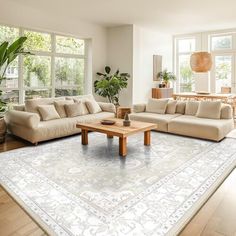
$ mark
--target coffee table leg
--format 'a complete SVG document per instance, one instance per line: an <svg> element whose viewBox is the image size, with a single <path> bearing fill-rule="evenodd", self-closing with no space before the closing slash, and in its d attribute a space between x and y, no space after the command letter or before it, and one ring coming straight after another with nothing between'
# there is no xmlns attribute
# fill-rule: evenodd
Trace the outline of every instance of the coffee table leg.
<svg viewBox="0 0 236 236"><path fill-rule="evenodd" d="M89 131L85 130L82 129L81 133L82 131L82 145L88 145L88 132Z"/></svg>
<svg viewBox="0 0 236 236"><path fill-rule="evenodd" d="M124 157L127 155L127 138L125 137L121 138L123 137L119 137L119 154Z"/></svg>
<svg viewBox="0 0 236 236"><path fill-rule="evenodd" d="M149 146L150 146L151 138L151 131L145 131L144 134L144 145Z"/></svg>

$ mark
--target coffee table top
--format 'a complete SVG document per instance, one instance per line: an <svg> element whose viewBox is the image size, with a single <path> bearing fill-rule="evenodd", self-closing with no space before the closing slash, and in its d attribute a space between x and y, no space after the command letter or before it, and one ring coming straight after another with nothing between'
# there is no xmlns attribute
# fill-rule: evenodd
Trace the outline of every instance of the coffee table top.
<svg viewBox="0 0 236 236"><path fill-rule="evenodd" d="M93 122L87 123L77 123L76 127L79 128L90 131L95 131L120 137L125 137L139 132L152 130L157 128L157 124L144 122L135 121L131 121L131 126L127 127L123 126L123 119L109 118L109 120L113 120L117 122L113 125L104 125L100 124L101 120L97 120Z"/></svg>

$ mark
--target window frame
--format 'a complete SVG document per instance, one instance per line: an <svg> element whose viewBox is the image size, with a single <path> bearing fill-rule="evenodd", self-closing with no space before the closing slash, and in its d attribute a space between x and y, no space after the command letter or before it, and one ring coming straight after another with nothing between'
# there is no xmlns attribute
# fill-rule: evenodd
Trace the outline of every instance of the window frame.
<svg viewBox="0 0 236 236"><path fill-rule="evenodd" d="M0 23L1 26L4 26L18 29L19 33L19 37L24 35L24 31L30 31L38 33L49 34L51 38L51 51L47 52L48 51L29 50L36 56L47 56L51 58L50 72L51 72L50 76L51 80L51 86L43 87L26 87L24 84L24 77L23 73L24 69L24 56L22 55L18 56L18 88L11 88L15 91L18 91L19 97L19 104L24 103L25 101L25 92L30 90L45 89L50 90L51 96L49 97L55 97L55 90L59 87L56 87L55 60L58 57L63 58L84 59L83 78L83 93L85 93L86 87L87 76L88 60L88 39L82 38L72 35L53 32L42 30L34 29L26 27L22 27L5 24ZM56 53L56 36L70 37L84 41L84 54ZM60 89L76 89L79 87L75 85L65 86L60 87ZM0 89L3 91L7 91L8 89L0 85Z"/></svg>

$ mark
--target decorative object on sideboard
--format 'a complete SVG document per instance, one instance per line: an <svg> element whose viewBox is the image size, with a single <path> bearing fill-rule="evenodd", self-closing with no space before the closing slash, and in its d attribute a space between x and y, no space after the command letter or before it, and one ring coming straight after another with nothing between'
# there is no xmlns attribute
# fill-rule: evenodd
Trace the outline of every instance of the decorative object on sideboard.
<svg viewBox="0 0 236 236"><path fill-rule="evenodd" d="M160 77L162 83L162 85L163 83L165 88L169 88L170 86L170 81L174 81L176 80L176 76L171 72L168 72L166 68L165 70L164 70L161 72L159 72L158 77Z"/></svg>
<svg viewBox="0 0 236 236"><path fill-rule="evenodd" d="M108 66L105 67L105 72L103 73L97 72L97 76L100 78L94 82L95 93L99 95L108 99L110 103L112 103L117 106L119 106L119 94L121 90L127 88L128 84L128 78L130 78L130 74L128 73L120 73L119 69L113 74L111 74L111 68Z"/></svg>
<svg viewBox="0 0 236 236"><path fill-rule="evenodd" d="M212 66L212 58L210 53L206 52L196 52L192 54L190 60L190 64L192 71L199 73L204 73L210 71Z"/></svg>
<svg viewBox="0 0 236 236"><path fill-rule="evenodd" d="M20 37L11 44L7 41L2 42L0 46L0 86L2 82L2 81L6 79L6 72L9 66L18 56L19 55L28 55L32 53L28 52L24 52L24 43L27 39L27 37ZM2 143L5 141L6 129L7 131L6 124L4 118L5 113L8 109L8 104L4 101L3 96L3 92L4 91L0 90L0 143Z"/></svg>
<svg viewBox="0 0 236 236"><path fill-rule="evenodd" d="M162 70L162 56L160 55L153 55L153 81L160 81L160 77L158 76L159 74Z"/></svg>
<svg viewBox="0 0 236 236"><path fill-rule="evenodd" d="M130 126L131 124L131 120L130 122L128 111L125 115L123 123L123 126Z"/></svg>

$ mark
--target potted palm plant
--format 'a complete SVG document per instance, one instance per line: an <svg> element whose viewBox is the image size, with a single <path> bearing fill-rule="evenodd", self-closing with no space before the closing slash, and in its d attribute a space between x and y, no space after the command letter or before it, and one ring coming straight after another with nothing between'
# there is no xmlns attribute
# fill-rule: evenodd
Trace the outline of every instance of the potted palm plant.
<svg viewBox="0 0 236 236"><path fill-rule="evenodd" d="M118 69L114 74L111 74L111 68L108 66L105 67L105 72L103 73L97 72L97 76L98 75L100 79L94 82L95 92L96 93L101 96L107 98L109 102L113 103L114 105L119 106L119 94L121 90L127 87L128 83L128 79L131 76L127 73L120 73Z"/></svg>
<svg viewBox="0 0 236 236"><path fill-rule="evenodd" d="M25 52L23 47L24 43L27 39L27 37L20 37L11 44L8 43L10 42L4 41L4 42L0 44L0 85L5 78L6 80L5 76L7 69L9 66L17 57L18 56L22 54L24 55L28 54L32 54L29 52ZM6 129L6 124L4 118L5 112L7 111L8 107L6 102L2 99L3 92L4 91L0 90L0 143L2 143L5 141Z"/></svg>
<svg viewBox="0 0 236 236"><path fill-rule="evenodd" d="M157 77L161 79L162 83L164 84L166 88L169 88L170 86L170 81L174 81L176 80L176 76L171 72L168 72L166 68L165 70L162 70L164 71L158 73Z"/></svg>

